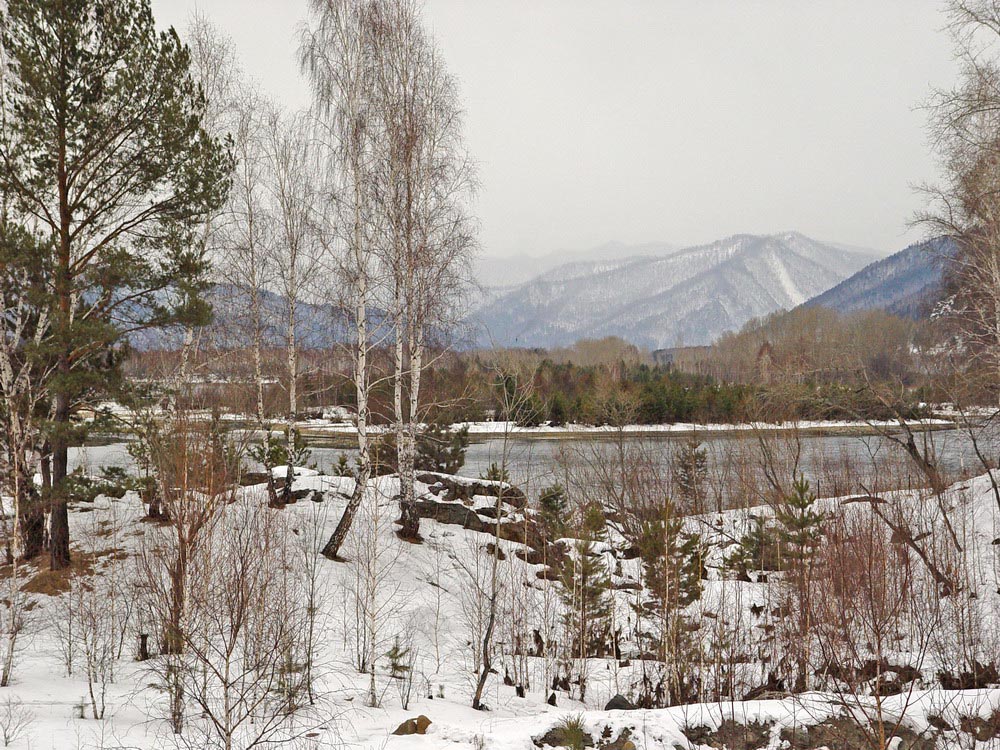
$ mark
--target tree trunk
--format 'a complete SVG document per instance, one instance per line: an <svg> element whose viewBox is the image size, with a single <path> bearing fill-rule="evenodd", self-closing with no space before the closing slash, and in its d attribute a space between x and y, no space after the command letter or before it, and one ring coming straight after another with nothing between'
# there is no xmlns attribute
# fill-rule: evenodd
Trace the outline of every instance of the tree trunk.
<svg viewBox="0 0 1000 750"><path fill-rule="evenodd" d="M420 519L416 508L414 467L416 450L416 437L418 428L419 396L422 366L422 338L414 322L409 327L408 345L409 353L409 394L408 417L403 436L405 446L400 463L401 507L402 534L405 538L420 539L419 529Z"/></svg>
<svg viewBox="0 0 1000 750"><path fill-rule="evenodd" d="M50 548L50 566L52 570L59 570L68 567L70 563L70 541L65 481L68 475L68 442L63 431L68 424L69 418L68 400L65 394L58 394L56 398L56 430L52 440L52 497L49 526Z"/></svg>
<svg viewBox="0 0 1000 750"><path fill-rule="evenodd" d="M17 521L17 535L19 542L18 556L21 561L35 558L42 552L44 544L44 514L38 496L33 490L26 487L19 487L17 493L19 497L15 498Z"/></svg>
<svg viewBox="0 0 1000 750"><path fill-rule="evenodd" d="M56 302L58 307L56 318L57 344L60 348L58 366L59 384L55 395L54 432L52 439L52 505L50 517L50 566L52 570L65 569L70 563L68 510L64 484L68 473L68 430L70 415L69 381L71 373L72 286L73 280L71 265L71 231L72 217L69 200L69 186L66 162L67 145L64 113L60 112L57 118L58 155L57 174L59 210L59 246L55 279Z"/></svg>
<svg viewBox="0 0 1000 750"><path fill-rule="evenodd" d="M371 472L371 461L367 429L369 417L367 353L368 349L367 306L367 277L361 272L358 282L355 315L357 334L355 357L355 381L357 404L358 469L355 489L335 530L322 550L322 554L331 560L336 559L363 498ZM360 267L362 263L360 244L355 246L356 262ZM357 230L360 225L356 224L356 242L358 241Z"/></svg>
<svg viewBox="0 0 1000 750"><path fill-rule="evenodd" d="M473 709L482 711L483 707L481 700L491 669L491 655L490 657L492 634L495 625L496 613L496 593L495 589L491 597L489 616L482 644L482 669L478 679L472 702Z"/></svg>
<svg viewBox="0 0 1000 750"><path fill-rule="evenodd" d="M412 540L419 539L419 516L416 511L413 495L413 485L412 456L409 449L409 437L408 420L413 420L413 415L406 413L403 397L403 383L406 370L404 333L407 329L406 320L406 312L403 307L401 290L397 295L394 390L395 429L397 448L397 471L400 487L399 504L400 502L399 534L401 538Z"/></svg>

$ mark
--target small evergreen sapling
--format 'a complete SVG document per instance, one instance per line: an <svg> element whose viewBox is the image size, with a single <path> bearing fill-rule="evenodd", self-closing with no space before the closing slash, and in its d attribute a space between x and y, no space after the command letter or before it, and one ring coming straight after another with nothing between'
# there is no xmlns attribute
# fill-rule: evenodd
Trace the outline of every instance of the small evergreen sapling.
<svg viewBox="0 0 1000 750"><path fill-rule="evenodd" d="M803 477L799 477L794 483L791 492L785 496L782 503L776 509L775 516L780 525L778 529L778 538L784 548L783 555L788 558L793 567L807 563L811 558L822 538L825 515L815 508L816 497L811 491L809 482Z"/></svg>
<svg viewBox="0 0 1000 750"><path fill-rule="evenodd" d="M542 490L539 495L539 510L543 529L547 540L551 541L565 536L568 512L568 500L563 487L558 483Z"/></svg>
<svg viewBox="0 0 1000 750"><path fill-rule="evenodd" d="M692 435L683 445L678 453L674 455L673 467L675 479L680 496L688 505L688 509L696 512L702 510L706 494L706 483L708 471L707 462L707 452L698 438Z"/></svg>
<svg viewBox="0 0 1000 750"><path fill-rule="evenodd" d="M501 482L509 484L510 482L510 477L509 473L505 467L502 467L495 462L492 462L486 472L480 473L480 479L487 481Z"/></svg>
<svg viewBox="0 0 1000 750"><path fill-rule="evenodd" d="M415 466L417 470L438 472L448 474L457 474L464 464L466 451L469 444L469 430L466 425L455 431L439 425L430 425L417 437Z"/></svg>

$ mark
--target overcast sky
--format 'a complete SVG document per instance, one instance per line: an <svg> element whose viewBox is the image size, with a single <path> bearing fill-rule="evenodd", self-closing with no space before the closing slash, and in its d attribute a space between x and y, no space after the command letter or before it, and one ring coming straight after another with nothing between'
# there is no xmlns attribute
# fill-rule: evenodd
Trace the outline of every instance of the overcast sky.
<svg viewBox="0 0 1000 750"><path fill-rule="evenodd" d="M948 86L956 74L938 0L781 1L721 0L427 0L424 14L462 88L469 150L480 165L481 192L477 202L484 251L491 255L583 249L608 242L696 244L739 232L760 233L796 229L814 237L891 252L921 236L906 224L922 201L912 187L936 176L919 107L934 86ZM192 10L200 9L231 35L247 70L271 96L293 107L307 106L309 94L295 64L296 32L306 13L306 0L151 0L158 22L183 28Z"/></svg>

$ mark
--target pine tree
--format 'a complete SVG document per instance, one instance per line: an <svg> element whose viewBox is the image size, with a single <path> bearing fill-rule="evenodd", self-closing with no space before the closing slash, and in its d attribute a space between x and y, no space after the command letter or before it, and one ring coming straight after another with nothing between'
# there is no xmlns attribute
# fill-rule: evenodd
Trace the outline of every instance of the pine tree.
<svg viewBox="0 0 1000 750"><path fill-rule="evenodd" d="M681 497L688 503L691 510L698 512L703 508L706 493L705 489L707 476L707 451L703 448L700 440L692 435L684 444L681 449L674 457L674 472L678 489Z"/></svg>
<svg viewBox="0 0 1000 750"><path fill-rule="evenodd" d="M195 324L207 321L208 307L200 300L207 262L194 248L193 236L203 217L223 204L233 163L226 148L202 129L205 100L190 74L190 56L173 29L157 33L148 0L8 0L0 18L0 43L4 50L0 140L0 190L13 206L21 223L39 226L39 233L52 237L46 305L53 324L44 349L54 360L56 373L50 381L53 419L47 426L52 462L51 564L55 570L69 564L69 531L64 488L69 444L75 439L72 418L82 402L113 390L127 337L143 330L180 323Z"/></svg>
<svg viewBox="0 0 1000 750"><path fill-rule="evenodd" d="M702 590L702 581L707 575L704 561L706 554L700 535L682 532L683 523L680 518L674 518L667 514L665 518L644 522L641 527L637 546L642 564L646 587L659 608L671 610L686 606L699 598Z"/></svg>
<svg viewBox="0 0 1000 750"><path fill-rule="evenodd" d="M480 479L487 481L503 482L509 484L510 482L510 478L509 473L505 467L502 467L495 462L492 462L486 471L480 474Z"/></svg>
<svg viewBox="0 0 1000 750"><path fill-rule="evenodd" d="M398 635L395 636L393 645L386 655L390 662L390 674L393 679L404 679L410 671L410 660L411 648L402 644Z"/></svg>
<svg viewBox="0 0 1000 750"><path fill-rule="evenodd" d="M415 468L419 470L453 474L457 474L464 464L466 451L469 444L469 430L466 426L454 431L442 426L431 424L417 437L416 446Z"/></svg>
<svg viewBox="0 0 1000 750"><path fill-rule="evenodd" d="M597 553L593 540L579 540L563 565L559 575L560 595L565 608L564 625L572 641L572 652L581 659L596 653L602 653L609 625L610 609L610 578L603 554Z"/></svg>
<svg viewBox="0 0 1000 750"><path fill-rule="evenodd" d="M815 553L823 535L824 514L815 509L816 496L811 492L809 482L802 476L794 482L792 491L783 498L783 502L776 508L775 515L780 525L777 530L778 539L782 546L782 566L789 576L794 594L795 640L799 647L794 650L795 688L796 692L808 689L809 661L809 646L811 630L810 609L807 605Z"/></svg>
<svg viewBox="0 0 1000 750"><path fill-rule="evenodd" d="M775 516L780 525L778 529L778 538L785 548L783 554L793 566L805 564L809 559L822 539L824 514L815 509L816 496L811 492L809 482L803 477L799 477L794 483L791 492L783 498L783 502L776 509Z"/></svg>
<svg viewBox="0 0 1000 750"><path fill-rule="evenodd" d="M539 509L542 525L547 539L551 541L565 536L567 521L568 498L561 484L555 484L542 490L539 495Z"/></svg>
<svg viewBox="0 0 1000 750"><path fill-rule="evenodd" d="M750 581L749 572L766 571L777 571L782 568L776 530L769 526L762 517L754 515L750 517L750 528L738 541L725 558L724 564L727 569L736 573L742 581Z"/></svg>

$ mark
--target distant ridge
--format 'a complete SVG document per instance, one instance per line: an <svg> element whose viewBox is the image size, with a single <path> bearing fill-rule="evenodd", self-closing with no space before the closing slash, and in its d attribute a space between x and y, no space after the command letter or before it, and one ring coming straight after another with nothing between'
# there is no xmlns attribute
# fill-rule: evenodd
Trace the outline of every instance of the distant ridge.
<svg viewBox="0 0 1000 750"><path fill-rule="evenodd" d="M494 281L494 290L473 313L482 345L553 347L571 344L580 339L614 335L651 349L683 345L708 344L724 332L741 328L748 320L805 303L877 259L877 254L817 241L792 231L770 235L740 234L703 245L661 254L643 253L643 247L616 246L617 254L602 259L580 260L542 271L526 282L509 286L502 275Z"/></svg>
<svg viewBox="0 0 1000 750"><path fill-rule="evenodd" d="M803 306L824 306L842 313L873 309L882 309L895 314L916 319L927 315L930 307L940 294L943 264L954 252L954 242L948 238L940 237L911 245L884 259L872 263L830 289L807 301Z"/></svg>

